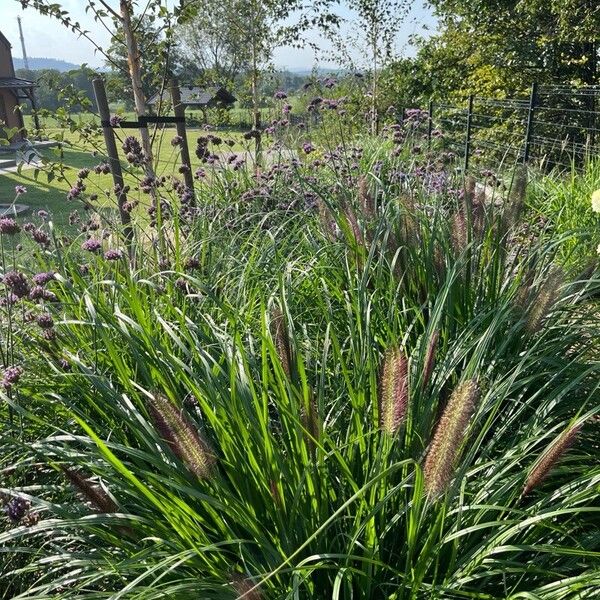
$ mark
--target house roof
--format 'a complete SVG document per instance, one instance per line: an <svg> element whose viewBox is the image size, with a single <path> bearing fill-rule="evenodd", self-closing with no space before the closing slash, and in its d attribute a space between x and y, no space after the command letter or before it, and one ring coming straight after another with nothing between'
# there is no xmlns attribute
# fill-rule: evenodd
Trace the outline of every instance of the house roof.
<svg viewBox="0 0 600 600"><path fill-rule="evenodd" d="M181 104L188 106L205 106L214 101L230 104L236 101L236 97L224 88L219 86L204 88L193 86L180 86ZM149 106L158 104L160 100L165 103L170 101L170 94L168 90L164 90L161 97L161 93L155 93L148 101Z"/></svg>
<svg viewBox="0 0 600 600"><path fill-rule="evenodd" d="M8 39L3 35L1 31L0 32L0 42L4 43L8 48L9 49L12 47Z"/></svg>
<svg viewBox="0 0 600 600"><path fill-rule="evenodd" d="M10 88L14 89L31 88L36 87L35 83L31 81L14 77L0 77L0 88Z"/></svg>

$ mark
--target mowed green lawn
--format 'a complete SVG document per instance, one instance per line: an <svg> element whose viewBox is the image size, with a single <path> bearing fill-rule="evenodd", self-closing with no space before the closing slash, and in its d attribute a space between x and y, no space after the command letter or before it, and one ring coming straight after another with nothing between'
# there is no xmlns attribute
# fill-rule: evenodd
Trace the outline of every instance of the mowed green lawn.
<svg viewBox="0 0 600 600"><path fill-rule="evenodd" d="M15 186L20 185L27 187L27 193L19 198L18 202L26 204L32 209L30 214L42 209L48 211L52 216L53 222L59 227L68 226L69 214L82 206L78 200L67 200L67 193L76 182L78 171L83 168L92 168L106 159L102 135L94 135L91 140L82 140L79 133L56 127L56 123L45 122L45 133L50 139L60 141L60 146L45 149L42 154L49 164L46 168L36 169L26 166L19 172L0 171L0 204L12 203L15 199ZM153 150L155 157L155 169L158 176L176 174L180 162L180 151L178 147L173 147L171 141L176 132L174 128L166 128L155 133L153 140ZM105 193L113 188L112 175L97 175L93 172L86 181L87 194L98 193L99 203L111 204ZM215 133L224 139L232 139L236 142L232 149L223 145L219 146L219 151L224 154L244 152L245 148L240 132L227 131ZM193 170L197 169L201 164L195 154L196 142L198 137L207 133L203 128L189 128L188 133L188 142ZM126 174L126 183L134 188L140 173L133 175ZM136 130L118 130L117 135L122 139L127 135L139 136ZM127 165L119 140L117 144L121 155L123 166ZM49 179L48 175L51 163L55 165L54 176Z"/></svg>

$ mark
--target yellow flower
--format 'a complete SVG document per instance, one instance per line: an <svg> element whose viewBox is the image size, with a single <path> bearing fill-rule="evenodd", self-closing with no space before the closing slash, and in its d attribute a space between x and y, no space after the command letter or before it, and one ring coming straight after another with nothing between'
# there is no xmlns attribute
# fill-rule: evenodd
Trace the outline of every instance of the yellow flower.
<svg viewBox="0 0 600 600"><path fill-rule="evenodd" d="M600 188L592 193L591 200L592 210L597 213L600 213Z"/></svg>

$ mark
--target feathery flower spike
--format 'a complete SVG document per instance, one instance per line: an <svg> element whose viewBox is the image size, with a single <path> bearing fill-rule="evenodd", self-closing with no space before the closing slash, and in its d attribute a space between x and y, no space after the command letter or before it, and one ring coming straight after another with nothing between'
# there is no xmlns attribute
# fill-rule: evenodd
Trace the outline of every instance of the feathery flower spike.
<svg viewBox="0 0 600 600"><path fill-rule="evenodd" d="M423 467L425 487L429 496L434 497L439 496L448 486L453 476L455 466L468 424L474 412L479 395L479 389L477 383L473 380L467 380L458 385L452 394L448 403L438 423L434 436L427 453Z"/></svg>

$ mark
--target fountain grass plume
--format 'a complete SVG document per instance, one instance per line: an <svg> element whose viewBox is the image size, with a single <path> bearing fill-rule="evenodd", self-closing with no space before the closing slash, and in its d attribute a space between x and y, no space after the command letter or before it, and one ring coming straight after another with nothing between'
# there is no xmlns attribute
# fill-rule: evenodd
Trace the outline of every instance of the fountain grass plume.
<svg viewBox="0 0 600 600"><path fill-rule="evenodd" d="M435 330L432 334L428 342L425 359L422 382L424 388L428 385L435 365L436 352L440 334L439 330Z"/></svg>
<svg viewBox="0 0 600 600"><path fill-rule="evenodd" d="M544 481L560 459L575 442L582 425L578 424L570 427L564 431L552 441L542 453L532 468L525 482L521 496L524 497L528 495Z"/></svg>
<svg viewBox="0 0 600 600"><path fill-rule="evenodd" d="M468 380L459 384L455 389L438 423L431 443L427 452L423 468L425 487L429 497L437 497L446 490L453 476L460 449L464 440L465 431L474 412L480 394L478 385L475 380Z"/></svg>
<svg viewBox="0 0 600 600"><path fill-rule="evenodd" d="M527 331L532 334L540 330L543 323L555 304L559 296L559 290L564 278L562 272L558 269L552 269L538 292L531 301L528 312L526 326Z"/></svg>
<svg viewBox="0 0 600 600"><path fill-rule="evenodd" d="M271 324L271 334L274 340L275 348L283 369L287 377L290 378L291 372L291 347L288 332L283 313L278 306L274 306L271 313L270 326Z"/></svg>
<svg viewBox="0 0 600 600"><path fill-rule="evenodd" d="M399 347L392 347L386 353L384 359L380 377L379 390L379 426L385 432L392 435L397 431L406 416L408 405L408 361L403 349Z"/></svg>
<svg viewBox="0 0 600 600"><path fill-rule="evenodd" d="M118 511L118 506L110 496L99 486L94 484L79 472L65 467L60 467L62 471L73 487L80 493L96 512L101 513L114 513Z"/></svg>
<svg viewBox="0 0 600 600"><path fill-rule="evenodd" d="M161 437L169 446L176 456L200 479L208 477L216 460L208 444L181 411L167 397L157 393L147 406L153 422Z"/></svg>

